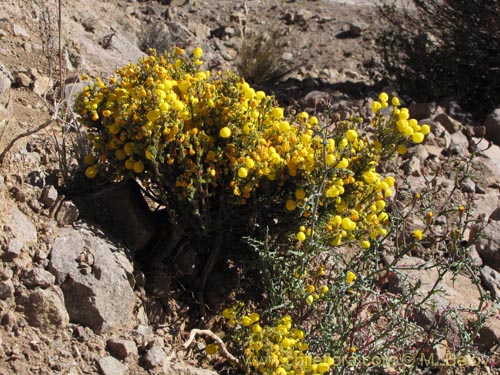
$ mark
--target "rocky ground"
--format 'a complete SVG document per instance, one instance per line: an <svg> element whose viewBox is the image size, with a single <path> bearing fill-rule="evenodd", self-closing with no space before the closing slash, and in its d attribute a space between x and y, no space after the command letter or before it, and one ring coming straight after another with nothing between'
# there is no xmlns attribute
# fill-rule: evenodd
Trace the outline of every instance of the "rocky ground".
<svg viewBox="0 0 500 375"><path fill-rule="evenodd" d="M57 10L57 1L3 0L0 15L0 268L0 374L215 374L204 362L200 363L196 354L202 347L187 351L181 346L187 340L189 303L165 297L169 280L155 279L157 290L148 289L148 275L134 261L133 252L153 239L156 224L134 187L103 191L89 197L64 189L61 166L75 164L74 160L61 161L61 139L77 139L74 128L49 121L59 96ZM381 22L371 2L250 0L245 2L223 1L161 1L64 1L62 38L64 78L67 97L82 86L74 79L81 73L107 76L116 68L139 58L145 45L167 47L177 44L189 50L199 45L204 49L206 66L211 69L233 68L237 59L243 32L265 32L276 26L288 38L281 57L293 67L286 84L271 89L288 103L313 110L320 101L329 101L342 116L351 111L367 115L370 101L378 90L373 81L378 60L374 51L374 35ZM479 267L484 291L497 299L500 295L500 165L500 112L493 113L485 124L472 124L452 105L444 103L409 103L412 114L432 125L432 134L426 142L395 162L396 170L413 189L423 188L423 177L476 151L470 176L460 184L461 197L473 196L472 216L489 221L484 238L468 248ZM478 342L491 359L487 372L494 373L499 367L500 315L498 302L489 304L488 319ZM480 294L467 277L445 281L446 301L454 306L476 304ZM438 182L445 190L454 185L451 167ZM430 283L435 275L423 271L411 276ZM185 260L177 266L189 274L190 263ZM411 264L422 262L422 258L408 258ZM480 139L482 131L493 144ZM27 131L33 134L11 142ZM123 212L136 213L124 219Z"/></svg>

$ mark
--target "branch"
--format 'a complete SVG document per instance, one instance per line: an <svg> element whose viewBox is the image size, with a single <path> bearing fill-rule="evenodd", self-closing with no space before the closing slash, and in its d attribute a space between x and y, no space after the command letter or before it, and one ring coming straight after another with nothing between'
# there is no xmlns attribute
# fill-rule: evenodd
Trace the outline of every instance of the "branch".
<svg viewBox="0 0 500 375"><path fill-rule="evenodd" d="M210 330L192 329L189 336L188 340L184 344L184 349L189 348L196 336L205 336L210 338L216 342L219 346L221 355L230 362L235 365L244 370L246 370L244 366L240 362L240 361L229 352L223 340Z"/></svg>
<svg viewBox="0 0 500 375"><path fill-rule="evenodd" d="M10 141L3 151L0 154L0 163L1 165L6 154L13 146L19 139L26 137L38 132L43 129L47 127L55 121L55 119L54 118L50 118L35 128L20 134Z"/></svg>

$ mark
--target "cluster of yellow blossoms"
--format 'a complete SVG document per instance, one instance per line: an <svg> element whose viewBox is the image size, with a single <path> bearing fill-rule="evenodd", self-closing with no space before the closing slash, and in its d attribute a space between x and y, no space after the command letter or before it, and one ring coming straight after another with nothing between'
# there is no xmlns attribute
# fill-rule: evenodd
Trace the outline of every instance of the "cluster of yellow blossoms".
<svg viewBox="0 0 500 375"><path fill-rule="evenodd" d="M214 74L200 69L203 51L197 47L190 58L180 48L160 56L154 53L117 71L107 84L99 79L85 88L77 100L75 108L82 121L90 130L93 153L85 158L87 165L85 173L89 179L100 175L119 180L128 177L137 178L171 208L188 212L203 218L213 217L209 212L222 203L228 208L255 203L273 213L280 210L292 213L294 224L301 227L295 238L301 243L320 229L331 245L358 239L363 247L369 247L372 240L385 235L388 218L385 199L391 195L394 178L381 176L375 171L380 158L397 149L401 152L408 140L419 143L430 128L409 118L408 109L400 108L398 98L392 98L392 113L388 116L381 115L381 109L388 106L388 95L383 92L373 106L375 131L372 139L359 131L359 122L352 119L327 128L316 118L303 111L290 120L271 96L255 90L242 79L228 72ZM204 223L209 230L213 230L214 223ZM186 211L186 201L192 206Z"/></svg>
<svg viewBox="0 0 500 375"><path fill-rule="evenodd" d="M274 325L260 325L260 317L258 313L252 313L239 317L234 309L224 309L223 315L231 325L244 330L244 342L242 347L245 365L251 373L265 375L318 375L327 373L334 364L333 357L326 355L320 357L309 355L309 345L304 341L304 331L293 327L293 323L291 317L287 315L278 320Z"/></svg>

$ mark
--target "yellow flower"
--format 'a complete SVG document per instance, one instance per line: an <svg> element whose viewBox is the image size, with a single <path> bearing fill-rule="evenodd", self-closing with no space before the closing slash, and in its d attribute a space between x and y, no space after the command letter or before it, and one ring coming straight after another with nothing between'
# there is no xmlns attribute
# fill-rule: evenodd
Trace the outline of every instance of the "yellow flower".
<svg viewBox="0 0 500 375"><path fill-rule="evenodd" d="M430 126L426 124L423 124L422 126L421 124L420 131L423 135L427 135L430 131Z"/></svg>
<svg viewBox="0 0 500 375"><path fill-rule="evenodd" d="M144 170L144 165L142 161L138 161L134 163L133 168L134 172L138 173L138 174L143 172Z"/></svg>
<svg viewBox="0 0 500 375"><path fill-rule="evenodd" d="M220 129L219 135L223 138L229 138L231 135L231 131L229 127L224 127Z"/></svg>
<svg viewBox="0 0 500 375"><path fill-rule="evenodd" d="M407 153L407 147L403 145L399 145L398 147L397 145L397 152L401 155L403 155Z"/></svg>
<svg viewBox="0 0 500 375"><path fill-rule="evenodd" d="M357 139L358 135L355 129L349 129L346 133L346 139L352 142Z"/></svg>
<svg viewBox="0 0 500 375"><path fill-rule="evenodd" d="M398 97L393 97L391 101L393 106L398 107L396 106L400 106L400 101Z"/></svg>
<svg viewBox="0 0 500 375"><path fill-rule="evenodd" d="M219 348L217 344L208 344L205 348L206 353L209 355L213 355L217 353Z"/></svg>
<svg viewBox="0 0 500 375"><path fill-rule="evenodd" d="M322 363L319 363L317 368L317 372L321 374L326 373L328 371L329 371L330 366L326 363L324 362L320 362Z"/></svg>
<svg viewBox="0 0 500 375"><path fill-rule="evenodd" d="M241 319L241 324L246 327L251 325L253 322L251 318L252 317L247 316L243 316Z"/></svg>
<svg viewBox="0 0 500 375"><path fill-rule="evenodd" d="M284 112L283 108L277 107L275 107L271 112L272 117L277 120L278 120L284 117Z"/></svg>
<svg viewBox="0 0 500 375"><path fill-rule="evenodd" d="M379 100L382 102L387 102L389 98L388 94L384 92L383 92L379 94Z"/></svg>
<svg viewBox="0 0 500 375"><path fill-rule="evenodd" d="M230 319L232 318L234 314L232 309L228 308L227 308L223 310L222 315L225 319Z"/></svg>
<svg viewBox="0 0 500 375"><path fill-rule="evenodd" d="M424 134L420 132L415 132L417 133L413 133L411 136L413 142L418 144L422 142L424 139Z"/></svg>
<svg viewBox="0 0 500 375"><path fill-rule="evenodd" d="M376 114L377 113L379 112L382 107L381 103L378 101L374 101L372 104L372 112Z"/></svg>
<svg viewBox="0 0 500 375"><path fill-rule="evenodd" d="M420 230L416 229L418 230L414 230L413 233L412 232L414 238L419 241L423 239L425 237L424 233Z"/></svg>
<svg viewBox="0 0 500 375"><path fill-rule="evenodd" d="M351 271L347 271L346 276L346 281L348 284L352 284L357 278L357 275Z"/></svg>
<svg viewBox="0 0 500 375"><path fill-rule="evenodd" d="M290 211L292 211L296 209L296 202L293 200L289 199L288 201L287 199L286 205L286 209Z"/></svg>
<svg viewBox="0 0 500 375"><path fill-rule="evenodd" d="M301 232L298 232L296 236L298 241L303 242L306 238L306 234L304 232L300 231Z"/></svg>
<svg viewBox="0 0 500 375"><path fill-rule="evenodd" d="M246 178L248 174L248 172L246 168L242 167L241 166L238 170L238 176L241 178Z"/></svg>
<svg viewBox="0 0 500 375"><path fill-rule="evenodd" d="M295 196L297 200L303 200L305 198L306 194L304 190L302 189L297 189L295 192Z"/></svg>
<svg viewBox="0 0 500 375"><path fill-rule="evenodd" d="M193 51L193 57L197 59L201 58L203 55L203 51L200 47L196 47Z"/></svg>
<svg viewBox="0 0 500 375"><path fill-rule="evenodd" d="M97 166L89 166L85 171L85 176L90 179L91 179L95 178L98 172L98 170Z"/></svg>

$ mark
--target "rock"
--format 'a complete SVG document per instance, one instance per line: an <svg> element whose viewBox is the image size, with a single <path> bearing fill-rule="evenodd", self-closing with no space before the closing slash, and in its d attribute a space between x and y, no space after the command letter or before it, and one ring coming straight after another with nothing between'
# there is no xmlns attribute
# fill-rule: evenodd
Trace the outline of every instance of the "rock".
<svg viewBox="0 0 500 375"><path fill-rule="evenodd" d="M100 375L125 375L128 371L127 367L114 357L110 356L106 356L98 360L97 363Z"/></svg>
<svg viewBox="0 0 500 375"><path fill-rule="evenodd" d="M498 345L500 342L500 316L496 315L488 318L480 329L479 332L479 336L476 341L482 349L486 352L490 351L491 348Z"/></svg>
<svg viewBox="0 0 500 375"><path fill-rule="evenodd" d="M56 286L53 286L47 289L38 288L31 292L29 296L28 302L25 306L25 312L28 322L31 326L38 327L41 331L46 333L59 331L64 328L69 324L69 317L64 304L64 297L60 288Z"/></svg>
<svg viewBox="0 0 500 375"><path fill-rule="evenodd" d="M450 272L444 276L442 281L438 284L437 289L444 291L431 296L424 307L415 312L415 321L421 326L426 327L436 323L436 319L439 319L440 313L448 308L477 308L481 297L476 285L467 277L459 274L454 277ZM439 275L438 270L434 268L426 268L430 265L420 258L404 256L396 266L398 271L389 281L389 291L399 292L410 285L419 285L415 298L415 302L417 303L426 297L437 280ZM456 323L448 317L446 321L452 331L455 329Z"/></svg>
<svg viewBox="0 0 500 375"><path fill-rule="evenodd" d="M0 282L0 300L4 300L8 299L14 295L14 286L12 281L10 280L3 280L1 281Z"/></svg>
<svg viewBox="0 0 500 375"><path fill-rule="evenodd" d="M113 251L125 251L125 249L115 246L110 242L84 228L79 229L65 228L53 244L50 261L49 268L56 276L56 281L60 284L65 296L66 306L72 322L76 322L89 327L98 332L104 332L112 329L125 328L130 328L134 325L133 310L136 301L128 280L126 272L117 260Z"/></svg>
<svg viewBox="0 0 500 375"><path fill-rule="evenodd" d="M25 87L26 88L31 86L32 82L32 81L31 77L27 75L28 74L22 72L18 72L16 75L16 84L21 87Z"/></svg>
<svg viewBox="0 0 500 375"><path fill-rule="evenodd" d="M473 193L476 191L476 186L474 182L471 178L467 177L460 183L460 187L462 191L466 192Z"/></svg>
<svg viewBox="0 0 500 375"><path fill-rule="evenodd" d="M469 142L468 138L460 131L458 131L452 134L451 135L451 141L449 149L453 154L459 155L465 158L469 156L470 154L468 150Z"/></svg>
<svg viewBox="0 0 500 375"><path fill-rule="evenodd" d="M43 76L35 76L32 89L34 93L42 97L48 92L52 89L53 83L51 79L51 78Z"/></svg>
<svg viewBox="0 0 500 375"><path fill-rule="evenodd" d="M420 162L424 162L429 157L429 153L426 146L420 144L410 148L408 152L408 156L410 159L413 158L417 158Z"/></svg>
<svg viewBox="0 0 500 375"><path fill-rule="evenodd" d="M24 246L24 243L18 239L14 238L10 240L6 250L3 255L3 258L8 261L11 261L20 256L22 250Z"/></svg>
<svg viewBox="0 0 500 375"><path fill-rule="evenodd" d="M47 288L55 284L55 276L51 273L41 268L34 268L25 272L22 278L23 284L28 287L31 288L39 287L43 288Z"/></svg>
<svg viewBox="0 0 500 375"><path fill-rule="evenodd" d="M481 162L486 165L493 174L500 177L500 163L497 161L500 160L500 147L484 139L473 138L471 139L473 146L474 144L479 153L476 160Z"/></svg>
<svg viewBox="0 0 500 375"><path fill-rule="evenodd" d="M32 171L28 173L27 178L27 183L33 186L40 187L38 188L43 188L43 187L45 183L45 178L44 174L40 171Z"/></svg>
<svg viewBox="0 0 500 375"><path fill-rule="evenodd" d="M165 355L166 357L164 350L158 346L154 346L146 352L143 356L141 360L142 366L146 368L147 369L153 369L160 366L164 366L163 365L165 361Z"/></svg>
<svg viewBox="0 0 500 375"><path fill-rule="evenodd" d="M500 221L496 220L492 220L478 235L476 226L471 229L470 238L475 241L475 246L478 253L481 257L484 264L499 272L500 272Z"/></svg>
<svg viewBox="0 0 500 375"><path fill-rule="evenodd" d="M431 117L434 113L436 110L436 104L435 102L431 102L423 103L412 102L408 107L411 117L414 118L419 121L425 119L431 118Z"/></svg>
<svg viewBox="0 0 500 375"><path fill-rule="evenodd" d="M133 180L129 180L119 184L115 184L85 198L77 203L85 207L93 213L93 217L97 224L106 230L105 231L122 240L128 248L135 252L144 249L155 235L157 226L156 221L149 208L147 203L142 195L139 185Z"/></svg>
<svg viewBox="0 0 500 375"><path fill-rule="evenodd" d="M464 127L461 123L452 118L445 113L440 113L433 118L433 120L438 122L451 134L455 133L456 132L462 131Z"/></svg>
<svg viewBox="0 0 500 375"><path fill-rule="evenodd" d="M347 23L342 27L342 31L337 34L336 33L336 38L340 39L344 39L357 38L361 36L362 30L362 26L351 23Z"/></svg>
<svg viewBox="0 0 500 375"><path fill-rule="evenodd" d="M16 23L14 23L13 28L13 34L16 36L24 37L25 38L29 38L30 36L30 35L27 30L23 28L23 27Z"/></svg>
<svg viewBox="0 0 500 375"><path fill-rule="evenodd" d="M12 102L11 97L11 85L14 80L10 73L4 66L0 60L0 134L4 134L5 127L8 123L11 117Z"/></svg>
<svg viewBox="0 0 500 375"><path fill-rule="evenodd" d="M490 267L486 265L481 269L480 274L483 283L491 293L493 298L496 299L500 298L500 273L496 271Z"/></svg>
<svg viewBox="0 0 500 375"><path fill-rule="evenodd" d="M131 340L119 339L107 339L107 345L108 349L111 354L117 357L124 358L133 356L134 357L138 355L138 351L137 346L135 342Z"/></svg>
<svg viewBox="0 0 500 375"><path fill-rule="evenodd" d="M187 28L197 37L201 39L206 39L211 36L211 31L210 27L200 23L189 21L187 25Z"/></svg>
<svg viewBox="0 0 500 375"><path fill-rule="evenodd" d="M419 159L417 158L410 158L404 163L403 167L403 171L404 171L406 175L417 176L421 176L421 163Z"/></svg>
<svg viewBox="0 0 500 375"><path fill-rule="evenodd" d="M43 187L42 192L40 199L40 202L47 208L51 208L55 203L58 197L58 193L56 188L52 185L47 185Z"/></svg>
<svg viewBox="0 0 500 375"><path fill-rule="evenodd" d="M491 141L497 145L500 145L500 108L497 108L488 116L484 123L484 126L486 130L485 137L487 140Z"/></svg>
<svg viewBox="0 0 500 375"><path fill-rule="evenodd" d="M476 249L476 245L472 245L468 247L468 254L471 260L473 265L479 267L483 265L483 262L479 254Z"/></svg>
<svg viewBox="0 0 500 375"><path fill-rule="evenodd" d="M217 372L212 371L207 369L198 368L183 362L176 363L172 363L167 365L168 371L165 372L170 375L217 375Z"/></svg>
<svg viewBox="0 0 500 375"><path fill-rule="evenodd" d="M13 236L21 241L25 244L30 243L37 243L37 231L35 226L27 216L18 209L16 205L11 205L11 213L10 220L6 220L11 229Z"/></svg>
<svg viewBox="0 0 500 375"><path fill-rule="evenodd" d="M484 194L477 194L474 198L474 207L471 213L471 218L476 218L481 215L487 220L493 212L499 205L499 194L497 189L486 189Z"/></svg>
<svg viewBox="0 0 500 375"><path fill-rule="evenodd" d="M73 202L69 201L64 201L61 206L57 211L55 217L59 226L64 226L71 225L78 219L79 215L79 211L77 206Z"/></svg>

